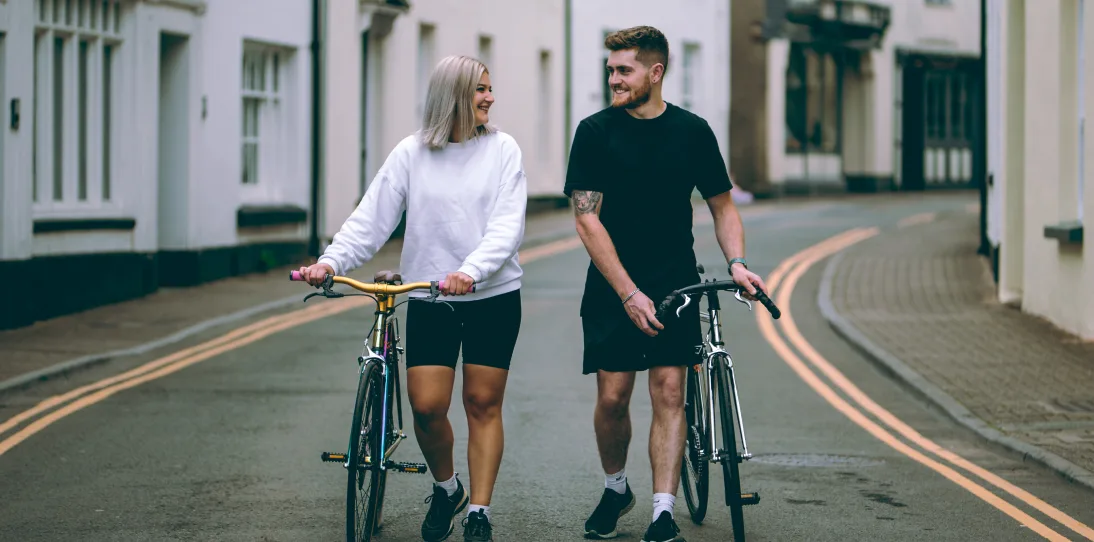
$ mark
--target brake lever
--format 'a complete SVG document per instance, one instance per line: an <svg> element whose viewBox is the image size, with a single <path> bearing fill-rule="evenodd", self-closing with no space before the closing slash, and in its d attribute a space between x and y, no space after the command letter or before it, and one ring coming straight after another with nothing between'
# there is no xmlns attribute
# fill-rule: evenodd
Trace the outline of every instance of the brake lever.
<svg viewBox="0 0 1094 542"><path fill-rule="evenodd" d="M750 301L742 298L741 293L742 289L738 288L734 296L737 301L746 305L751 313L752 310L752 305Z"/></svg>
<svg viewBox="0 0 1094 542"><path fill-rule="evenodd" d="M691 297L687 294L682 295L685 301L676 311L676 315L679 319L681 312L691 303Z"/></svg>

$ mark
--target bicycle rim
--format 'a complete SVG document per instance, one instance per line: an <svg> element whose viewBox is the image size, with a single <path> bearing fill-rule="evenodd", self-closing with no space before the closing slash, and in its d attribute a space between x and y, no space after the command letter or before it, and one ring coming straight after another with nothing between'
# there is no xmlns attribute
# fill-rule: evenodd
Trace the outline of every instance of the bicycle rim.
<svg viewBox="0 0 1094 542"><path fill-rule="evenodd" d="M380 429L378 425L382 385L381 375L375 365L369 364L361 374L354 411L349 442L346 511L346 537L348 542L367 542L371 540L375 527L378 490L381 489L379 469L372 467L371 462L378 459Z"/></svg>
<svg viewBox="0 0 1094 542"><path fill-rule="evenodd" d="M725 451L722 460L726 502L730 509L735 542L743 542L745 538L743 512L743 505L740 500L741 492L741 486L739 472L739 455L737 451L729 371L724 358L715 364L718 384L717 391L723 437L723 447Z"/></svg>
<svg viewBox="0 0 1094 542"><path fill-rule="evenodd" d="M699 388L700 382L696 371L688 370L685 411L687 436L683 459L681 465L681 480L685 499L692 522L699 526L705 518L708 502L709 476L708 461L699 455L701 445L706 434L705 427L704 407Z"/></svg>

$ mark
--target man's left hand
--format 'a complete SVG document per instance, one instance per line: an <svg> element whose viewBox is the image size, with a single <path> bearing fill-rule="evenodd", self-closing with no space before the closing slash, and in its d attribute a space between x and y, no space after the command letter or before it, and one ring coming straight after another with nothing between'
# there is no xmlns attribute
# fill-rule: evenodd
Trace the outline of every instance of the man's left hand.
<svg viewBox="0 0 1094 542"><path fill-rule="evenodd" d="M757 287L766 292L767 288L760 276L750 271L742 264L735 263L731 267L731 272L734 282L746 290L742 295L750 300L757 300L754 296Z"/></svg>

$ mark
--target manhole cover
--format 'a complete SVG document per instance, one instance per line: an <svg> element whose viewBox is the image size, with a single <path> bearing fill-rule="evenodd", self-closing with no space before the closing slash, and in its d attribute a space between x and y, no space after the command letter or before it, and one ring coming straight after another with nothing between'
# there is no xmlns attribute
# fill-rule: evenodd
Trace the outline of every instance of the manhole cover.
<svg viewBox="0 0 1094 542"><path fill-rule="evenodd" d="M753 462L772 465L801 467L877 466L883 464L882 461L863 457L847 456L828 454L769 454L765 455L756 455L748 462Z"/></svg>

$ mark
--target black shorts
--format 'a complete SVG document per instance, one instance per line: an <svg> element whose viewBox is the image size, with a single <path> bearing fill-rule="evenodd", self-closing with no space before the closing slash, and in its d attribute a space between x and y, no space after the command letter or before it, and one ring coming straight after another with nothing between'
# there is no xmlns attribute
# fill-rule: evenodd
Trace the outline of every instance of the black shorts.
<svg viewBox="0 0 1094 542"><path fill-rule="evenodd" d="M661 320L665 328L655 337L651 337L642 332L626 315L599 316L587 315L582 318L584 341L583 374L592 374L598 371L621 372L644 371L657 366L686 366L699 362L701 353L702 331L698 303L694 301L681 312L680 318L675 316L675 312Z"/></svg>
<svg viewBox="0 0 1094 542"><path fill-rule="evenodd" d="M405 337L405 358L407 367L431 365L455 368L462 345L464 363L499 368L509 370L521 322L521 299L519 289L495 296L469 301L451 301L447 303L412 300L407 303L407 311Z"/></svg>

